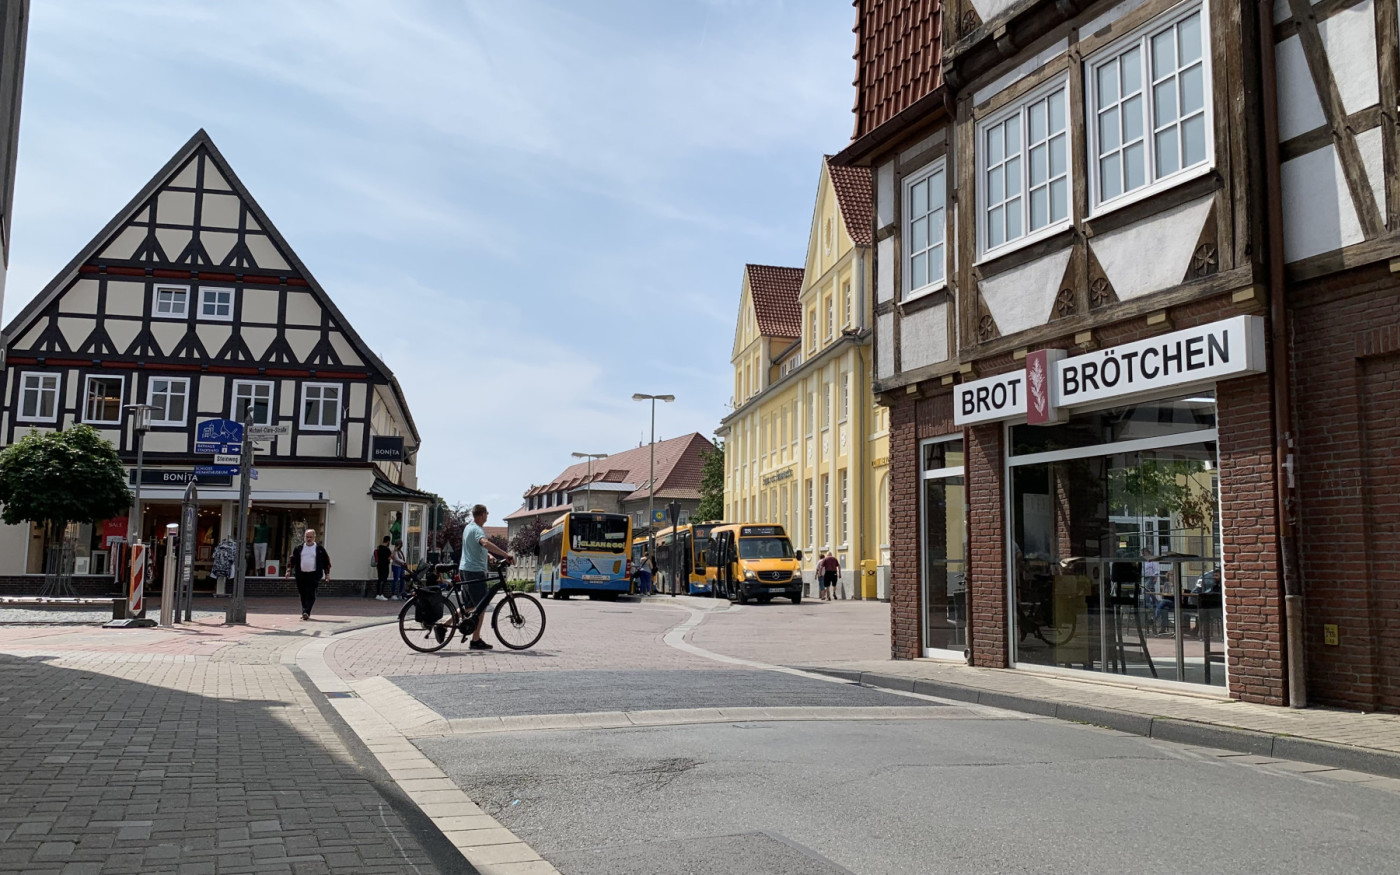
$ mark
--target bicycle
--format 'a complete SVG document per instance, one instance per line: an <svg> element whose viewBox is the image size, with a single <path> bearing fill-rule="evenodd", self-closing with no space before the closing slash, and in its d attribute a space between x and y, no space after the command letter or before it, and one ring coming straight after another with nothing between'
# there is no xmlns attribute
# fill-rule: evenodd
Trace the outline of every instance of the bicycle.
<svg viewBox="0 0 1400 875"><path fill-rule="evenodd" d="M464 584L455 578L438 585L438 593L431 585L417 587L399 612L398 623L402 639L412 649L419 652L435 652L444 648L460 632L465 643L482 620L493 598L502 591L506 595L497 605L492 615L492 628L499 641L510 650L524 650L538 642L544 633L546 620L542 604L531 595L510 590L505 581L506 563L496 566L495 582L477 605L469 611L464 602Z"/></svg>

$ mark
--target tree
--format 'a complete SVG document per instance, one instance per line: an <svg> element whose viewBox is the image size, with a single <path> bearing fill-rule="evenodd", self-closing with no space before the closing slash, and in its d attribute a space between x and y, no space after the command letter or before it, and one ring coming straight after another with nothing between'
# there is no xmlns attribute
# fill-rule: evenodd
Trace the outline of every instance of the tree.
<svg viewBox="0 0 1400 875"><path fill-rule="evenodd" d="M509 544L508 540L505 536L497 534L488 536L487 540L501 549L505 551L509 552Z"/></svg>
<svg viewBox="0 0 1400 875"><path fill-rule="evenodd" d="M541 519L534 519L525 525L510 542L509 549L516 557L537 555L539 539L546 527L545 521Z"/></svg>
<svg viewBox="0 0 1400 875"><path fill-rule="evenodd" d="M693 522L719 521L723 518L724 508L724 469L725 447L722 441L716 445L714 450L703 453L702 479L700 485L700 501L691 518Z"/></svg>
<svg viewBox="0 0 1400 875"><path fill-rule="evenodd" d="M127 514L135 498L126 483L125 470L115 447L89 425L75 425L65 431L42 433L33 431L0 453L0 518L7 524L33 522L45 525L50 544L65 533L70 522L90 524ZM47 574L62 573L65 569L56 566L60 555L56 553L49 558Z"/></svg>

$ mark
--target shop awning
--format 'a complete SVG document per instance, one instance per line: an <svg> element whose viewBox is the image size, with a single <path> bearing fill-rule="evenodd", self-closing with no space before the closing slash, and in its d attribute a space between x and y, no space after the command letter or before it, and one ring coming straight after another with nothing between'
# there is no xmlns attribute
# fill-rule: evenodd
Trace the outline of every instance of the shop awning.
<svg viewBox="0 0 1400 875"><path fill-rule="evenodd" d="M371 497L381 500L389 500L406 501L432 504L436 502L436 496L400 485L379 477L376 477L368 492Z"/></svg>

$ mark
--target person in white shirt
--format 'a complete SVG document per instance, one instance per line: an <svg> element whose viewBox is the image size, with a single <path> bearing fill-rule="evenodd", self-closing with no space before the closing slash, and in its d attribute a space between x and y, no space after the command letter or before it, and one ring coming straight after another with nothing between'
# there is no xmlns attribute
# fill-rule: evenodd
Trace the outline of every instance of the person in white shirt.
<svg viewBox="0 0 1400 875"><path fill-rule="evenodd" d="M303 609L301 619L308 620L315 601L319 584L323 580L329 581L331 563L325 547L317 543L315 530L309 528L305 531L304 542L293 550L288 565L288 577L294 574Z"/></svg>

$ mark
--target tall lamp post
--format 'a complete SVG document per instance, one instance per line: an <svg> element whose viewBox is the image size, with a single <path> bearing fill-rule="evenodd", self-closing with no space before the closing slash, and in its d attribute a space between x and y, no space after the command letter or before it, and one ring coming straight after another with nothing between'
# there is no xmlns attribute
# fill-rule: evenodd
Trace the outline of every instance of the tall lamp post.
<svg viewBox="0 0 1400 875"><path fill-rule="evenodd" d="M655 489L654 476L654 444L655 422L655 402L659 400L668 403L675 400L675 395L658 395L638 393L634 393L631 400L638 401L651 401L651 421L648 493L648 518L649 546L648 555L655 556L654 493Z"/></svg>
<svg viewBox="0 0 1400 875"><path fill-rule="evenodd" d="M142 493L144 436L150 429L154 406L146 404L136 404L125 407L132 414L132 426L135 438L137 457L134 497L135 513L129 520L128 531L128 544L135 544L141 537L143 516L142 511Z"/></svg>
<svg viewBox="0 0 1400 875"><path fill-rule="evenodd" d="M575 458L583 458L588 460L588 474L586 486L586 505L585 510L591 510L591 493L592 471L592 463L594 459L598 459L607 458L608 454L598 453L584 453L574 452L570 455Z"/></svg>

